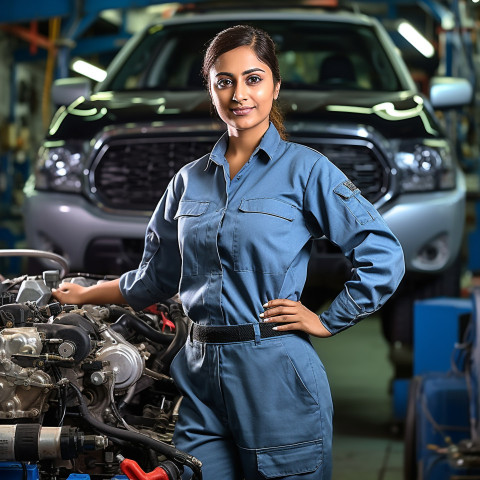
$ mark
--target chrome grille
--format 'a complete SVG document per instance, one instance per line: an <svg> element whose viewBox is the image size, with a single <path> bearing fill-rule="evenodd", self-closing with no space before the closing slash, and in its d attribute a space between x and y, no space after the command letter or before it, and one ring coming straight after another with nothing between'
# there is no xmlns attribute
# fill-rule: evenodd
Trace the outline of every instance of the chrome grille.
<svg viewBox="0 0 480 480"><path fill-rule="evenodd" d="M102 147L92 169L91 186L96 196L105 207L117 210L152 211L167 187L170 180L179 169L187 163L201 157L211 150L216 140L211 139L192 140L187 138L167 139L126 139L110 141Z"/></svg>
<svg viewBox="0 0 480 480"><path fill-rule="evenodd" d="M202 156L210 151L217 138L173 138L163 139L142 137L141 139L110 139L99 151L90 176L90 185L97 199L107 208L117 210L144 211L152 211L175 173L185 164ZM316 144L301 138L299 142L321 152L348 176L362 192L365 197L373 203L379 200L386 193L388 186L388 169L382 164L381 160L370 147L359 143L327 140Z"/></svg>
<svg viewBox="0 0 480 480"><path fill-rule="evenodd" d="M382 163L381 159L377 156L375 151L365 145L353 143L347 144L340 143L336 144L326 143L310 143L300 142L320 152L324 155L333 163L360 189L363 196L373 203L377 202L388 191L388 167Z"/></svg>

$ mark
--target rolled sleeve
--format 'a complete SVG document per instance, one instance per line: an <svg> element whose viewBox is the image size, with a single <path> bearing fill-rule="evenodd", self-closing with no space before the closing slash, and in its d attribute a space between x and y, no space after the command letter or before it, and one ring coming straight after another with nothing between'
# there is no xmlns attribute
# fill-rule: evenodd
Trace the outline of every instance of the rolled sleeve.
<svg viewBox="0 0 480 480"><path fill-rule="evenodd" d="M396 290L404 274L405 269L403 252L399 242L375 208L361 194L359 189L338 169L324 157L321 157L312 169L305 192L304 206L306 215L317 236L325 235L329 240L338 246L353 265L352 276L327 310L321 314L320 318L325 327L333 334L337 333L355 324L361 319L378 310Z"/></svg>
<svg viewBox="0 0 480 480"><path fill-rule="evenodd" d="M160 301L166 300L176 294L178 290L181 268L181 258L178 245L177 222L174 218L178 205L177 197L175 193L175 177L174 177L158 204L151 218L146 231L144 251L141 262L138 268L123 274L120 279L120 289L123 296L134 309L139 310Z"/></svg>

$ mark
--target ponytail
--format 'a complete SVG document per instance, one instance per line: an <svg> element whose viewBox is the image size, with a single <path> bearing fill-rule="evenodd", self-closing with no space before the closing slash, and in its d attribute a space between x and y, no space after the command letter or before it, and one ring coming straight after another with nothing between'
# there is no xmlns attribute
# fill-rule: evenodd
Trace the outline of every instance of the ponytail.
<svg viewBox="0 0 480 480"><path fill-rule="evenodd" d="M273 124L277 130L282 140L287 140L288 137L284 123L284 118L279 105L278 100L274 100L272 106L270 113L270 120Z"/></svg>

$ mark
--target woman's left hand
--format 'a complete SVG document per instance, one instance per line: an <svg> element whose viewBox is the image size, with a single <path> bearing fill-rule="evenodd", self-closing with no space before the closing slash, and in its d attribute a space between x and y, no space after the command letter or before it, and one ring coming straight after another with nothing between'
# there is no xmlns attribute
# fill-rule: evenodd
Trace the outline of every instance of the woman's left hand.
<svg viewBox="0 0 480 480"><path fill-rule="evenodd" d="M275 299L268 302L264 305L265 311L260 316L265 323L277 323L277 331L300 330L318 337L328 337L332 335L325 327L322 323L318 315L307 308L299 301L294 301L286 299Z"/></svg>

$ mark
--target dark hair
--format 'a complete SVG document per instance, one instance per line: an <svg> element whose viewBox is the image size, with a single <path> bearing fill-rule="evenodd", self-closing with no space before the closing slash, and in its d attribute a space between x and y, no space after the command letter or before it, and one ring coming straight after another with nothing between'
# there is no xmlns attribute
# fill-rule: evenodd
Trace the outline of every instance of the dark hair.
<svg viewBox="0 0 480 480"><path fill-rule="evenodd" d="M272 72L273 80L275 85L281 81L279 65L275 50L275 44L269 35L264 30L247 25L238 25L226 29L218 33L211 41L206 51L201 73L208 90L209 82L209 72L218 58L225 53L241 46L248 46L252 48L259 60L269 66ZM283 121L283 116L280 110L277 100L274 100L270 114L270 119L284 140L287 136L286 131Z"/></svg>

